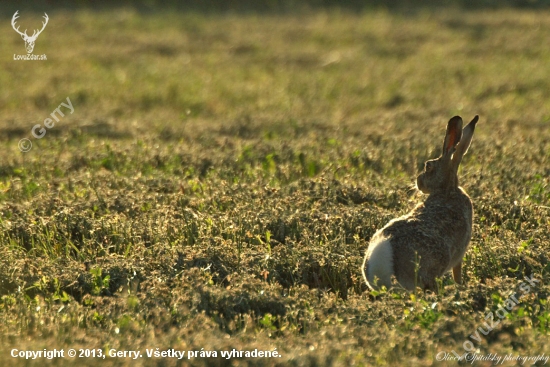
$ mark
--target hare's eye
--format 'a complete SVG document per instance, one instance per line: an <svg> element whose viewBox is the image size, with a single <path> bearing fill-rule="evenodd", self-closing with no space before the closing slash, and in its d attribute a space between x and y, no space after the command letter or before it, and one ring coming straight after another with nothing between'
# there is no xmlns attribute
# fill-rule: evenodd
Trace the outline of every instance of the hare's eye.
<svg viewBox="0 0 550 367"><path fill-rule="evenodd" d="M431 172L433 169L433 164L430 162L426 162L425 168L426 172Z"/></svg>

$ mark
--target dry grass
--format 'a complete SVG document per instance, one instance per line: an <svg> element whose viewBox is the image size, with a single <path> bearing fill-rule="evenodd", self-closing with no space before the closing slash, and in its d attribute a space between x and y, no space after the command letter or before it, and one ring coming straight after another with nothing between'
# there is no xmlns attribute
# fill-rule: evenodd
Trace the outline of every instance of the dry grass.
<svg viewBox="0 0 550 367"><path fill-rule="evenodd" d="M550 95L549 63L550 15L545 11L420 11L411 16L384 11L354 13L336 9L281 15L238 13L157 12L148 16L123 7L114 12L50 11L50 23L36 43L35 54L47 53L48 62L12 61L10 55L24 53L23 42L6 21L2 23L0 119L0 360L4 366L24 364L9 355L11 349L86 348L141 350L152 348L187 350L278 350L282 358L221 359L195 358L184 362L191 365L321 366L326 365L439 365L435 355L442 351L463 353L462 345L485 321L485 316L499 308L527 274L541 280L492 332L474 344L482 354L549 355L550 313L548 309L550 224ZM411 294L397 290L377 295L367 292L359 268L370 236L390 219L409 210L422 198L408 189L425 159L437 155L448 118L455 114L482 117L459 175L475 204L474 234L463 268L466 286L456 286L448 275L441 280L441 294ZM32 126L43 121L68 95L75 109L38 140L30 135ZM97 365L95 358L57 360L57 365ZM137 365L179 365L177 360L141 358ZM16 142L27 137L34 143L30 153L20 153ZM106 359L101 365L135 365L130 359ZM40 14L24 14L30 27Z"/></svg>

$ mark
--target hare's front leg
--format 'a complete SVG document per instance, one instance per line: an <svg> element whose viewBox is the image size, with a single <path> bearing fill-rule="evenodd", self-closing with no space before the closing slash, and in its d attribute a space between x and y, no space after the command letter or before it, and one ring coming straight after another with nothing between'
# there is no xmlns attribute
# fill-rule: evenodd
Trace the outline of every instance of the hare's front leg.
<svg viewBox="0 0 550 367"><path fill-rule="evenodd" d="M453 277L456 283L458 284L462 284L461 273L461 267L462 261L461 261L452 269L453 271Z"/></svg>

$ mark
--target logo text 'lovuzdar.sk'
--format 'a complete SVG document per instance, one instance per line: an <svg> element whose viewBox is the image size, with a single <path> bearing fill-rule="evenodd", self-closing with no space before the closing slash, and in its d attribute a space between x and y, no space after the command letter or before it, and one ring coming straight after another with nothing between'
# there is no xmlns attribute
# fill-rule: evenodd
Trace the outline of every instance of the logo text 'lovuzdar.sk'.
<svg viewBox="0 0 550 367"><path fill-rule="evenodd" d="M35 44L37 38L42 32L45 28L48 23L49 18L46 12L43 18L46 20L42 23L42 28L39 30L34 30L32 36L28 36L26 28L22 33L19 29L19 26L16 26L16 21L18 17L19 19L18 11L16 11L12 18L11 24L13 29L21 36L25 43L25 47L28 55L18 55L14 54L14 60L25 60L29 61L36 60L48 60L45 54L40 55L36 55L32 54Z"/></svg>

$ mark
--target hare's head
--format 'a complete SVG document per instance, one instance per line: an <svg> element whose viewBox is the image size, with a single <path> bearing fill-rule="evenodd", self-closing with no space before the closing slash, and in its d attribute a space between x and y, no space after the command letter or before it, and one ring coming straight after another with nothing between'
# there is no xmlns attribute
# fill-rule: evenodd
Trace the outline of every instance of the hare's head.
<svg viewBox="0 0 550 367"><path fill-rule="evenodd" d="M476 115L470 123L462 131L463 119L459 116L455 116L448 122L446 134L444 141L442 155L436 159L426 161L424 170L417 178L417 185L418 189L427 194L438 192L447 192L458 187L457 171L463 156L467 151L470 145L473 135L475 127L479 117Z"/></svg>

